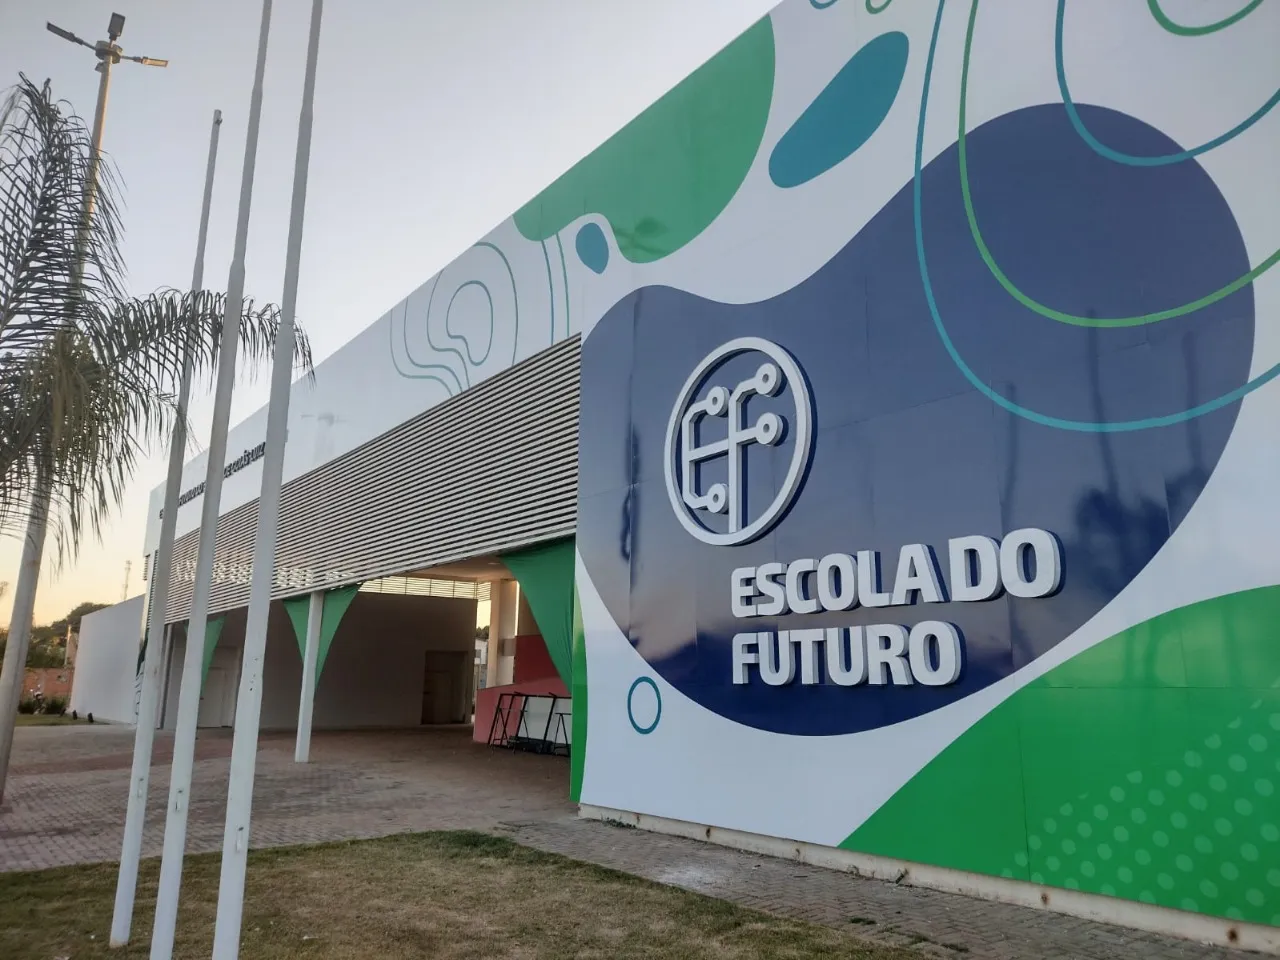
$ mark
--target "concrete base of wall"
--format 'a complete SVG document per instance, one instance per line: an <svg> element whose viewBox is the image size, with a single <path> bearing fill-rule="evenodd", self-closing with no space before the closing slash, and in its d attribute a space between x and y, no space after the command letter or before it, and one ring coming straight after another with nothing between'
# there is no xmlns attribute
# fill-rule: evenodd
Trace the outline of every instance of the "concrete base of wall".
<svg viewBox="0 0 1280 960"><path fill-rule="evenodd" d="M579 806L580 817L618 823L654 832L689 838L760 854L799 861L860 876L1039 909L1225 947L1280 955L1280 928L1230 921L1126 900L881 857L807 843L585 804Z"/></svg>

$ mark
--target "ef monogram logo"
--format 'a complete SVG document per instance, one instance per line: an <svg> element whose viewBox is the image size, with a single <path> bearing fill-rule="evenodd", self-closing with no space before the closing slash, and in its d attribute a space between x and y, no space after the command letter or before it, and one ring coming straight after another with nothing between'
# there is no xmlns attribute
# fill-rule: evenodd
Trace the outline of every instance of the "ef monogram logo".
<svg viewBox="0 0 1280 960"><path fill-rule="evenodd" d="M723 344L700 361L686 381L673 407L666 435L664 473L671 505L683 527L695 538L709 545L726 546L747 543L766 533L781 517L799 491L812 448L812 397L802 370L788 352L773 342L757 337L742 337ZM748 500L746 479L750 446L779 446L789 434L794 444L785 476L765 510ZM729 360L743 354L756 354L761 361L753 374L732 385L716 384L704 390ZM778 398L788 387L793 409L790 418L771 410L754 417L749 412L751 398ZM723 459L724 480L702 485L699 468ZM720 523L711 522L710 517L725 515Z"/></svg>

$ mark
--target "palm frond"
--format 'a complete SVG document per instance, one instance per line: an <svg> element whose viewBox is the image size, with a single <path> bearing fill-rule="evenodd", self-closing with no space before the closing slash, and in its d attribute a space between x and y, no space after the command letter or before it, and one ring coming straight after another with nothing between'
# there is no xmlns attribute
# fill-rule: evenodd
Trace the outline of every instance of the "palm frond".
<svg viewBox="0 0 1280 960"><path fill-rule="evenodd" d="M94 158L89 128L67 103L53 98L48 82L38 86L23 75L0 104L0 534L15 532L25 523L37 476L54 478L49 518L55 526L61 556L71 556L84 533L97 532L118 505L141 457L162 445L170 437L184 358L190 355L194 377L213 373L227 302L225 294L163 290L139 299L122 295L120 183L112 163L100 157L92 217L85 219ZM251 373L272 355L279 324L279 307L246 301L239 316L238 343L244 369ZM300 369L313 376L310 343L299 330L296 355Z"/></svg>
<svg viewBox="0 0 1280 960"><path fill-rule="evenodd" d="M59 559L71 558L85 533L99 534L103 524L116 510L141 457L166 445L172 431L184 356L189 350L194 378L213 370L227 303L225 295L208 291L187 293L171 290L109 303L109 321L90 324L86 332L61 331L28 356L19 377L0 377L0 410L14 411L0 430L0 478L10 478L9 487L28 487L37 466L47 466L55 479L50 516L55 525ZM241 359L247 370L256 369L272 356L279 323L279 307L245 301L238 330ZM10 497L0 507L0 528L7 518L11 526L23 518L27 496ZM296 357L300 370L313 376L310 343L304 332L298 331Z"/></svg>
<svg viewBox="0 0 1280 960"><path fill-rule="evenodd" d="M48 82L38 87L23 74L0 108L0 354L8 358L36 349L58 330L73 326L84 330L102 318L93 306L98 300L121 297L124 268L120 253L119 179L112 164L103 157L97 171L94 214L86 223L85 206L93 176L93 151L89 128L66 102L53 99Z"/></svg>

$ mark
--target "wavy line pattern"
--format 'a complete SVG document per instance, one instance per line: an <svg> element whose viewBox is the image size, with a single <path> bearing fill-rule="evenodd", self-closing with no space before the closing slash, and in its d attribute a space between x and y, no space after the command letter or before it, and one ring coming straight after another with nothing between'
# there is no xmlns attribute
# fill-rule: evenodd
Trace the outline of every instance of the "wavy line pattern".
<svg viewBox="0 0 1280 960"><path fill-rule="evenodd" d="M1213 33L1232 25L1250 14L1261 5L1262 0L1251 0L1238 12L1213 23L1199 26L1187 26L1175 22L1164 13L1159 0L1148 0L1148 5L1153 17L1167 32L1186 37L1197 37Z"/></svg>
<svg viewBox="0 0 1280 960"><path fill-rule="evenodd" d="M482 241L475 244L476 247L487 248L495 252L503 262L510 279L513 297L514 325L512 340L512 355L511 364L515 363L518 350L519 336L519 301L515 276L514 272L507 257L499 247L488 241Z"/></svg>
<svg viewBox="0 0 1280 960"><path fill-rule="evenodd" d="M399 375L405 378L430 380L441 384L445 389L448 396L452 396L460 390L455 388L457 377L453 370L446 365L438 364L420 364L408 357L415 370L406 370L401 366L396 349L396 332L395 313L393 308L388 326L390 337L389 347L394 367ZM406 299L400 327L401 339L407 350L407 326L408 300ZM441 370L447 373L453 378L453 382L448 381L429 370Z"/></svg>
<svg viewBox="0 0 1280 960"><path fill-rule="evenodd" d="M455 286L444 309L443 330L449 343L438 343L433 336L433 319L438 311L436 294L441 280L459 261L455 261L432 280L422 321L430 349L436 356L456 358L457 362L432 362L415 354L410 341L408 320L409 300L404 301L399 324L398 347L396 313L392 312L389 324L393 365L401 376L412 379L429 379L440 383L452 397L473 384L472 374L489 361L498 339L498 308L489 284L473 275ZM455 304L463 291L473 287L480 289L488 302L487 337L482 353L475 345L471 337L455 330L453 324ZM511 296L511 331L512 351L510 363L515 364L519 349L519 299L514 272L506 255L492 242L482 241L473 245L472 250L483 248L494 252L501 261L510 282ZM551 288L552 338L554 343L555 293ZM408 370L401 362L400 352L408 362ZM550 286L550 264L548 256L548 281Z"/></svg>
<svg viewBox="0 0 1280 960"><path fill-rule="evenodd" d="M556 233L556 241L561 263L564 292L564 318L565 326L564 335L566 339L570 336L571 306L571 297L567 272L567 264L560 235ZM555 299L553 289L551 302L553 311ZM554 340L554 320L553 322L553 342Z"/></svg>
<svg viewBox="0 0 1280 960"><path fill-rule="evenodd" d="M1026 307L1043 317L1074 326L1101 328L1120 328L1138 326L1183 316L1215 303L1245 287L1280 261L1279 249L1251 270L1230 283L1195 300L1170 309L1132 316L1107 318L1086 317L1060 311L1039 302L1025 293L1008 278L991 253L980 230L971 194L966 147L968 80L979 0L972 0L965 39L960 86L958 129L958 143L961 189L970 231L984 261L995 278L1008 293ZM1062 53L1063 19L1065 0L1059 0L1056 35L1057 68L1064 100L1075 129L1095 152L1111 160L1135 166L1153 166L1158 164L1141 162L1145 158L1131 158L1101 146L1085 128L1067 92ZM1170 155L1173 163L1190 159L1203 149ZM1218 141L1225 142L1253 124L1251 119ZM1280 97L1279 91L1273 101Z"/></svg>
<svg viewBox="0 0 1280 960"><path fill-rule="evenodd" d="M555 299L551 265L546 240L544 239L539 241L544 258L550 303L549 318L549 343L554 344L555 340Z"/></svg>
<svg viewBox="0 0 1280 960"><path fill-rule="evenodd" d="M439 284L439 274L433 282L431 292L429 296L424 324L429 345L436 353L448 353L456 356L463 367L466 383L464 388L463 381L459 379L459 391L470 386L470 379L467 370L466 360L461 351L454 347L437 345L432 338L430 321L436 292ZM413 363L418 363L410 351L406 325L405 351ZM450 367L450 371L457 379L457 375ZM448 321L448 314L446 310L446 328ZM451 298L449 306L453 306Z"/></svg>
<svg viewBox="0 0 1280 960"><path fill-rule="evenodd" d="M445 323L446 335L451 339L462 343L467 355L467 359L472 367L477 367L486 361L492 350L494 338L494 309L493 298L488 288L481 280L471 280L463 283L455 291L451 298L446 312ZM455 301L462 292L470 287L477 287L483 292L488 302L489 310L489 335L487 345L483 356L478 359L472 356L472 350L470 340L453 332L449 323Z"/></svg>
<svg viewBox="0 0 1280 960"><path fill-rule="evenodd" d="M1122 421L1082 421L1049 416L1021 405L1004 396L982 380L968 365L950 337L937 303L930 277L924 239L922 201L922 175L924 140L929 96L937 47L946 0L939 0L926 63L914 157L913 195L915 240L919 273L934 326L949 357L969 383L995 404L1015 415L1032 422L1062 430L1081 432L1120 433L1173 425L1202 416L1232 404L1280 375L1280 363L1232 391L1183 411L1162 416ZM970 15L970 36L978 2L973 0ZM988 252L982 255L992 267Z"/></svg>
<svg viewBox="0 0 1280 960"><path fill-rule="evenodd" d="M1280 102L1280 89L1276 90L1269 99L1251 115L1228 131L1196 147L1161 156L1148 157L1136 156L1117 151L1097 140L1080 118L1070 93L1064 65L1063 48L1063 25L1066 0L1059 0L1058 4L1055 37L1055 48L1057 77L1061 95L1069 117L1076 130L1092 149L1111 160L1134 166L1158 166L1181 162L1200 155L1226 143L1247 130L1264 117Z"/></svg>

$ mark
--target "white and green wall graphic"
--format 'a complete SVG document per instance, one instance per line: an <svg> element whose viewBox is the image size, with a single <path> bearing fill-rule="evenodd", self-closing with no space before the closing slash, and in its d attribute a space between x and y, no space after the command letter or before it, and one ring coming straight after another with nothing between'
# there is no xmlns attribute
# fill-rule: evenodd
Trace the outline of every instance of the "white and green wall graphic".
<svg viewBox="0 0 1280 960"><path fill-rule="evenodd" d="M1265 3L893 2L790 0L525 208L513 221L524 236L571 251L600 278L582 284L583 367L578 566L581 630L574 645L575 797L592 804L1267 925L1280 925L1280 515L1280 394L1280 193L1271 172L1280 161L1280 8Z"/></svg>
<svg viewBox="0 0 1280 960"><path fill-rule="evenodd" d="M1280 110L1280 4L1273 0L788 0L324 363L291 397L285 480L299 476L570 335L583 334L576 587L568 645L552 650L574 689L573 792L582 802L1280 927L1280 497ZM258 463L227 476L224 510L257 496ZM265 409L234 430L229 449L252 451L263 440ZM196 526L198 496L178 516L180 535ZM183 490L205 475L200 458L187 466Z"/></svg>

